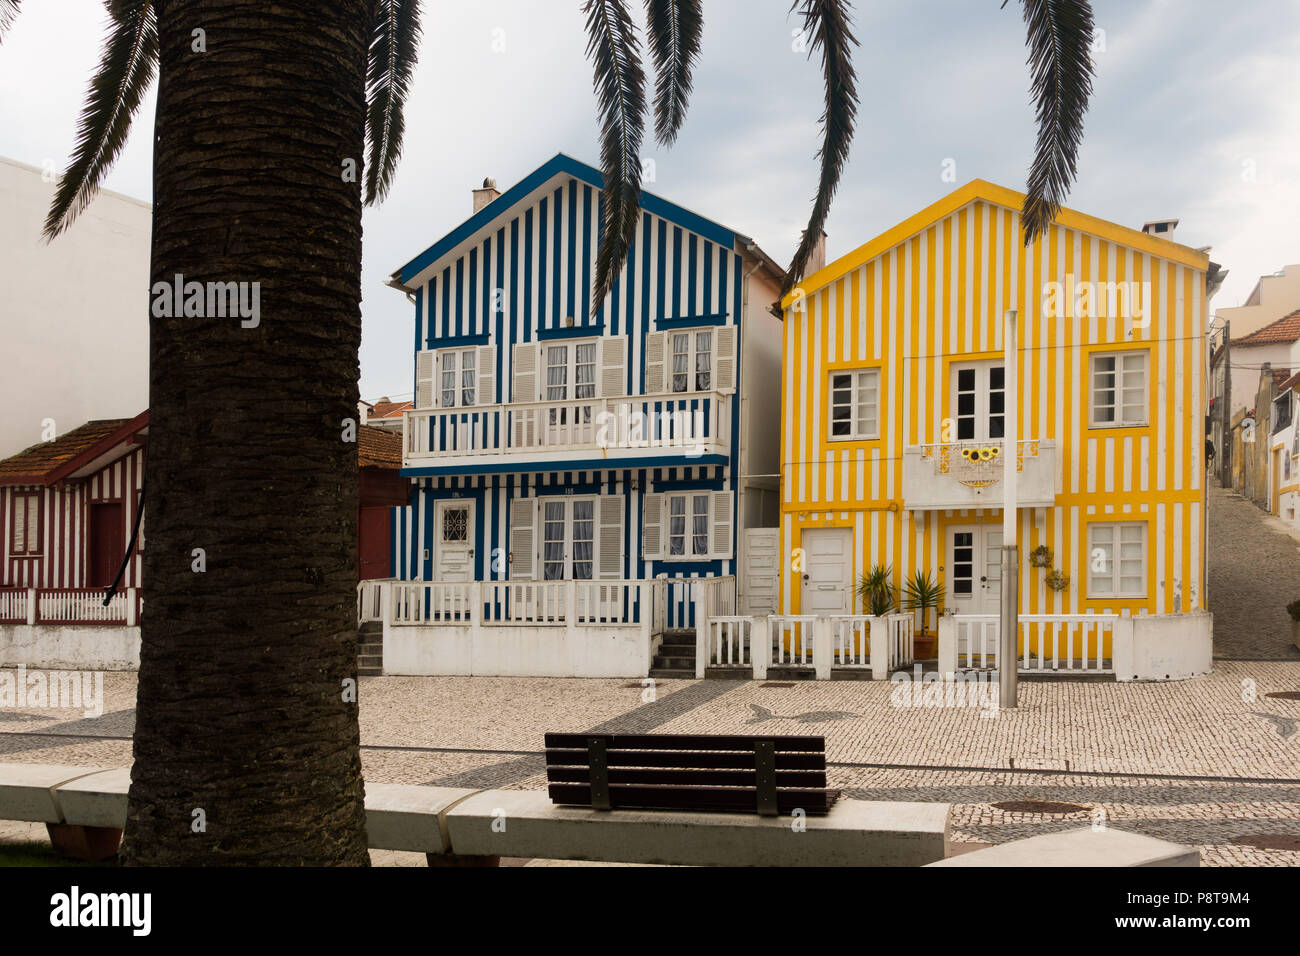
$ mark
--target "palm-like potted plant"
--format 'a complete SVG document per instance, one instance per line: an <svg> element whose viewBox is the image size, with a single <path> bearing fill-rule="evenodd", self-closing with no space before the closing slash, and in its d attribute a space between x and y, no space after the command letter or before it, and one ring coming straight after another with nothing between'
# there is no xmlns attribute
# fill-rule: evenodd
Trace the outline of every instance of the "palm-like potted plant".
<svg viewBox="0 0 1300 956"><path fill-rule="evenodd" d="M914 652L917 659L934 658L937 654L937 636L931 636L928 630L928 614L931 609L939 610L942 608L944 593L941 581L930 573L917 570L904 582L903 593L907 610L920 610L920 633L914 638Z"/></svg>
<svg viewBox="0 0 1300 956"><path fill-rule="evenodd" d="M892 570L888 565L876 564L867 573L860 576L856 589L862 607L873 617L881 617L891 612L897 604L896 596L892 581Z"/></svg>

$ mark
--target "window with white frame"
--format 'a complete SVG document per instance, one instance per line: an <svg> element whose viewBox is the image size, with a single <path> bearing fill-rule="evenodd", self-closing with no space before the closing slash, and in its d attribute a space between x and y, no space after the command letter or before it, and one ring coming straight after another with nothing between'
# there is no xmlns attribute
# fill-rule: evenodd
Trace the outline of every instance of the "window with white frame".
<svg viewBox="0 0 1300 956"><path fill-rule="evenodd" d="M879 437L879 369L831 372L830 435L831 440L872 439Z"/></svg>
<svg viewBox="0 0 1300 956"><path fill-rule="evenodd" d="M1087 581L1089 598L1124 597L1145 597L1147 589L1147 524L1143 522L1094 523L1088 525Z"/></svg>
<svg viewBox="0 0 1300 956"><path fill-rule="evenodd" d="M37 555L41 553L41 493L37 491L20 491L12 493L10 553L13 556Z"/></svg>
<svg viewBox="0 0 1300 956"><path fill-rule="evenodd" d="M1094 354L1091 359L1091 425L1096 426L1131 426L1148 424L1147 350L1132 350L1114 353Z"/></svg>
<svg viewBox="0 0 1300 956"><path fill-rule="evenodd" d="M668 506L668 557L703 557L709 555L709 519L710 497L708 492L666 495Z"/></svg>
<svg viewBox="0 0 1300 956"><path fill-rule="evenodd" d="M690 490L648 494L643 499L642 556L647 559L682 561L710 559L729 559L733 553L732 539L734 495L729 491Z"/></svg>
<svg viewBox="0 0 1300 956"><path fill-rule="evenodd" d="M689 330L670 333L671 364L670 388L672 392L707 391L712 388L713 330Z"/></svg>
<svg viewBox="0 0 1300 956"><path fill-rule="evenodd" d="M476 348L439 350L438 355L440 388L439 393L439 405L444 408L463 406L471 406L476 404Z"/></svg>

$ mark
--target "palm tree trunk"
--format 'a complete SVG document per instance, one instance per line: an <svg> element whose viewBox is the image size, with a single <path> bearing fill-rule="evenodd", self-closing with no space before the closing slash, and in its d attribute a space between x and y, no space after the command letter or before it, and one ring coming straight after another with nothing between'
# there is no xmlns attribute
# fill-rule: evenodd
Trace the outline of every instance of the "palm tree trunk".
<svg viewBox="0 0 1300 956"><path fill-rule="evenodd" d="M210 316L151 317L150 421L147 462L148 526L134 763L123 855L127 864L366 864L367 858L356 704L344 700L345 680L355 677L356 444L343 441L343 420L356 417L360 329L361 199L358 182L340 174L346 160L362 161L370 0L166 0L159 4L160 82L156 116L151 282L259 282L260 320ZM207 52L194 52L196 29L203 29Z"/></svg>

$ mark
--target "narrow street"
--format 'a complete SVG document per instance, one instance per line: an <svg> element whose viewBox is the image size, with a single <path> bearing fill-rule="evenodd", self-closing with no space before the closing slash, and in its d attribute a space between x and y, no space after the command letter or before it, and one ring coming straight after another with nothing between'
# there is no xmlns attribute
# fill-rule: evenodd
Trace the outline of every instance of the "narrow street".
<svg viewBox="0 0 1300 956"><path fill-rule="evenodd" d="M1214 615L1214 659L1219 660L1300 660L1300 652L1292 642L1286 604L1300 598L1300 542L1276 528L1276 520L1233 491L1211 486L1208 495L1209 529L1207 543L1209 606Z"/></svg>

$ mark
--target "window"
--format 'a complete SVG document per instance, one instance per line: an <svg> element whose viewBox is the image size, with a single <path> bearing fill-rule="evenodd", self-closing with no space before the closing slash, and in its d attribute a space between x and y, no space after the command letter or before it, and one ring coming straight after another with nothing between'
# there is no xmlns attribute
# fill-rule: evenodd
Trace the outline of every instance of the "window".
<svg viewBox="0 0 1300 956"><path fill-rule="evenodd" d="M668 556L673 557L693 556L698 557L709 555L709 492L693 494L668 494Z"/></svg>
<svg viewBox="0 0 1300 956"><path fill-rule="evenodd" d="M439 352L440 384L440 407L473 406L476 402L476 349L465 349L463 350L444 350Z"/></svg>
<svg viewBox="0 0 1300 956"><path fill-rule="evenodd" d="M1088 597L1093 598L1116 597L1144 597L1146 593L1146 542L1147 524L1142 522L1122 522L1118 523L1093 523L1088 526L1088 552L1086 556L1088 575Z"/></svg>
<svg viewBox="0 0 1300 956"><path fill-rule="evenodd" d="M1001 439L1005 433L1005 367L1000 364L983 363L975 365L954 365L952 369L952 392L955 402L953 417L956 425L956 439L960 441L973 440L983 441Z"/></svg>
<svg viewBox="0 0 1300 956"><path fill-rule="evenodd" d="M1288 392L1275 399L1273 412L1274 420L1273 435L1290 426L1292 419L1292 394Z"/></svg>
<svg viewBox="0 0 1300 956"><path fill-rule="evenodd" d="M12 499L10 554L15 556L24 555L37 555L41 553L41 494L38 490L26 492L13 492Z"/></svg>
<svg viewBox="0 0 1300 956"><path fill-rule="evenodd" d="M1104 426L1131 426L1147 424L1147 351L1127 351L1125 352L1093 355L1091 367L1091 425L1095 427Z"/></svg>
<svg viewBox="0 0 1300 956"><path fill-rule="evenodd" d="M879 437L878 427L879 417L879 370L837 372L831 373L830 439L873 439Z"/></svg>
<svg viewBox="0 0 1300 956"><path fill-rule="evenodd" d="M672 359L671 392L706 391L712 389L712 356L713 334L710 329L672 333L670 337Z"/></svg>

